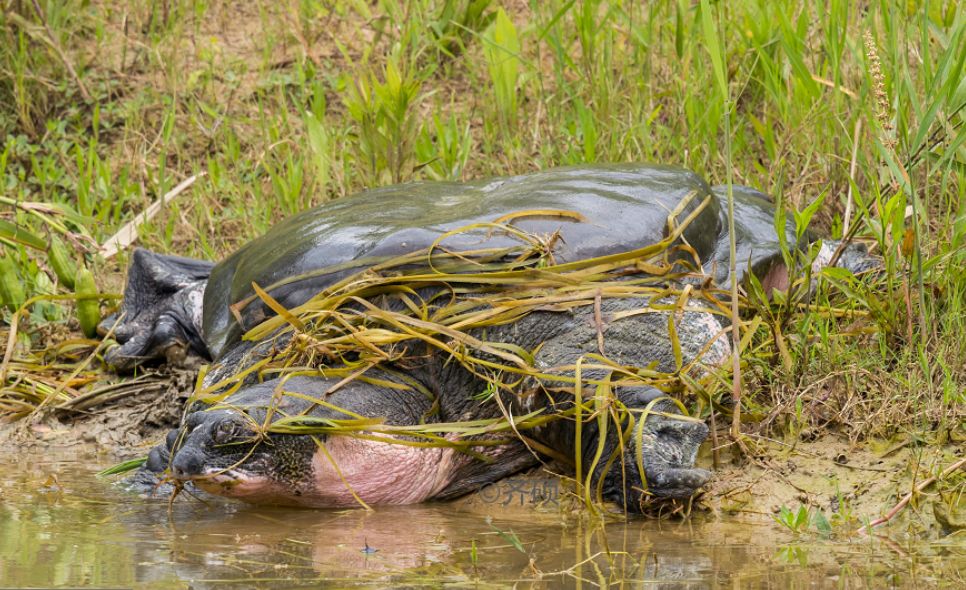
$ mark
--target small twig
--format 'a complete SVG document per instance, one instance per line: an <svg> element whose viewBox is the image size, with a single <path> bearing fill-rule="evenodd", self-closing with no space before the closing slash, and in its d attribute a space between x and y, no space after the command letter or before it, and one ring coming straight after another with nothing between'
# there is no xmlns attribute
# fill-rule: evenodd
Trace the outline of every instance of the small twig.
<svg viewBox="0 0 966 590"><path fill-rule="evenodd" d="M955 471L966 467L966 457L962 457L957 461L942 472L937 476L932 476L924 480L911 491L904 496L886 515L878 518L870 522L865 526L855 531L861 535L866 535L874 528L890 521L908 504L915 495L920 493L935 482L944 478Z"/></svg>
<svg viewBox="0 0 966 590"><path fill-rule="evenodd" d="M600 290L598 289L594 299L594 318L597 335L597 344L599 353L603 356L605 355L604 348L604 342L603 325L601 309L601 303L602 295Z"/></svg>
<svg viewBox="0 0 966 590"><path fill-rule="evenodd" d="M903 558L908 558L908 553L903 550L896 542L889 538L883 535L876 535L875 537L884 543L888 547L896 553Z"/></svg>
<svg viewBox="0 0 966 590"><path fill-rule="evenodd" d="M887 473L891 471L890 469L873 467L852 465L847 463L842 463L832 460L831 460L836 466L853 470L871 471L874 472Z"/></svg>
<svg viewBox="0 0 966 590"><path fill-rule="evenodd" d="M77 73L67 55L65 54L49 26L48 22L37 0L32 0L33 7L38 17L41 21L46 31L48 44L52 47L59 57L76 83L82 96L86 102L91 102L92 98L85 85Z"/></svg>
<svg viewBox="0 0 966 590"><path fill-rule="evenodd" d="M120 62L120 66L118 70L119 73L123 74L125 69L126 58L128 47L128 15L125 10L122 21L123 35L124 41L122 47Z"/></svg>
<svg viewBox="0 0 966 590"><path fill-rule="evenodd" d="M864 211L859 211L856 217L855 223L849 228L848 232L844 232L843 237L838 246L833 253L827 266L832 267L836 266L843 252L853 240L860 227L860 223L864 218Z"/></svg>
<svg viewBox="0 0 966 590"><path fill-rule="evenodd" d="M910 169L917 164L923 152L928 148L929 151L936 147L946 139L940 136L944 130L943 126L939 126L932 133L928 139L920 144L914 153L907 158L905 168ZM947 121L952 121L966 106L966 100L947 117ZM952 131L954 131L963 125L961 120L952 127Z"/></svg>
<svg viewBox="0 0 966 590"><path fill-rule="evenodd" d="M905 275L901 279L902 294L906 309L907 339L909 343L913 343L913 312L911 300L910 287Z"/></svg>
<svg viewBox="0 0 966 590"><path fill-rule="evenodd" d="M153 203L104 242L99 252L104 259L108 259L114 256L118 252L133 243L138 237L138 227L152 218L161 210L162 206L170 201L192 185L199 178L205 176L206 172L200 172L183 181Z"/></svg>
<svg viewBox="0 0 966 590"><path fill-rule="evenodd" d="M5 386L7 378L9 364L12 357L14 348L16 344L16 336L20 313L19 309L10 320L8 336L4 354L0 363L0 386Z"/></svg>
<svg viewBox="0 0 966 590"><path fill-rule="evenodd" d="M838 85L831 81L813 74L811 77L815 82L825 86L839 91L853 99L857 99L858 97L856 93L848 88Z"/></svg>
<svg viewBox="0 0 966 590"><path fill-rule="evenodd" d="M719 469L720 463L720 452L717 434L716 416L716 412L712 403L708 402L711 406L710 421L710 430L712 442L712 457L713 467L715 470Z"/></svg>

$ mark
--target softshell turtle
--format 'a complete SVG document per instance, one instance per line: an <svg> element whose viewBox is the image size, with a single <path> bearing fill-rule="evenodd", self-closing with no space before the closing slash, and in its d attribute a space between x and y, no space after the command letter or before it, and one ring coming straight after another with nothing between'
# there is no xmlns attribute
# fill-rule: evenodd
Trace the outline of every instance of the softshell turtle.
<svg viewBox="0 0 966 590"><path fill-rule="evenodd" d="M496 230L492 224L501 221L530 236L541 236L548 264L560 265L644 248L663 240L673 230L668 218L689 221L676 234L680 257L692 259L684 281L728 284L728 238L722 187L711 188L695 173L667 166L630 164L569 168L469 183L413 183L370 190L294 215L216 265L139 250L134 253L120 318L108 318L102 328L112 328L120 345L109 352L107 361L122 370L156 357L180 358L190 352L213 361L204 383L211 385L274 353L277 345L242 339L243 333L276 313L252 293L256 283L285 309L294 308L343 278L390 259L436 247L451 253L507 252L521 243L511 232ZM251 426L284 414L329 418L366 417L393 425L452 423L573 407L572 398L531 379L520 381L516 393L496 392L498 404L478 401L488 382L436 349L371 367L363 380L342 381L319 374L290 377L251 376L218 408L194 412L153 451L139 478L168 469L176 480L191 481L207 491L252 502L329 507L365 503L407 503L456 497L537 464L540 455L584 458L583 465L596 465L590 479L604 497L634 511L646 497L690 497L708 481L710 472L694 467L695 453L709 430L700 421L677 419L678 407L655 388L628 386L614 389L615 399L631 411L649 408L635 437L621 445L626 459L607 464L592 458L609 455L620 443L613 428L601 436L594 421L582 425L579 450L574 420L558 420L528 431L525 436L464 454L452 448L392 444L359 436L277 434L255 437ZM592 307L547 307L485 330L486 340L534 351L534 365L543 369L574 366L580 356L597 353L606 341L607 357L623 365L673 372L680 363L711 368L731 354L718 317L697 305L676 313L676 351L668 332L668 314L633 312L653 302L637 297L606 297ZM767 286L783 286L787 280L768 198L753 189L735 186L739 281L751 271ZM857 272L869 265L863 253L849 249L839 262ZM834 246L825 243L815 258L816 267L828 263ZM797 241L790 225L785 239L792 247L805 248L815 237ZM600 368L584 372L583 379L606 378ZM278 400L280 389L293 394Z"/></svg>

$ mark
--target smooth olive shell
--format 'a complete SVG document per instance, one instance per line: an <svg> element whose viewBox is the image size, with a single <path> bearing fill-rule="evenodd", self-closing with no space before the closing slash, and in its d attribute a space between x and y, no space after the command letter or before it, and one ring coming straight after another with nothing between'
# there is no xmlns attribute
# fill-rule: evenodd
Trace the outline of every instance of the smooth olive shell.
<svg viewBox="0 0 966 590"><path fill-rule="evenodd" d="M533 210L554 210L578 213L585 221L558 216L521 217L512 224L530 234L548 235L560 232L553 251L555 262L563 263L641 248L656 243L667 235L667 217L690 192L695 194L677 218L681 221L709 195L713 199L685 230L684 237L704 261L721 261L722 238L727 249L723 200L715 197L706 182L693 172L669 166L639 164L562 168L519 176L464 183L421 182L377 188L315 207L286 219L215 266L204 295L204 338L216 359L235 343L243 332L265 318L267 309L257 301L244 307L240 313L245 326L239 326L228 306L253 294L253 281L265 289L281 280L328 268L333 271L274 288L270 294L288 309L301 304L327 286L378 261L428 248L445 233L476 223L488 223L512 213ZM747 246L738 257L755 264L775 253L777 242L771 220L774 211L756 190L735 189L741 198L737 219L747 218L749 224L739 224L738 238ZM449 251L515 246L521 243L502 232L480 230L448 237L441 243Z"/></svg>

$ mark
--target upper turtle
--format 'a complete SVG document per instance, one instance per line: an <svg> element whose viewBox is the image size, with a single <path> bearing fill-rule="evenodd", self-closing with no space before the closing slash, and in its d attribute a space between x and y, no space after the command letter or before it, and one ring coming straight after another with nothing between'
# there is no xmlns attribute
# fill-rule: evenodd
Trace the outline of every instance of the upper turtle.
<svg viewBox="0 0 966 590"><path fill-rule="evenodd" d="M703 260L712 258L721 232L721 210L708 185L695 173L671 166L623 164L602 166L563 168L518 176L465 183L445 182L419 182L378 188L318 206L288 218L214 267L204 295L203 336L213 357L218 357L247 330L265 318L265 307L258 303L244 307L240 314L245 326L239 326L228 307L252 295L254 282L265 289L291 277L313 276L271 288L270 294L286 308L297 306L339 279L384 260L424 250L446 235L441 245L454 252L490 248L520 246L520 240L487 226L447 236L448 232L477 224L485 224L530 212L511 221L516 228L535 236L555 236L552 255L558 264L642 248L660 241L668 234L668 216L687 198L677 217L682 220L704 204L694 220L684 229L683 236Z"/></svg>

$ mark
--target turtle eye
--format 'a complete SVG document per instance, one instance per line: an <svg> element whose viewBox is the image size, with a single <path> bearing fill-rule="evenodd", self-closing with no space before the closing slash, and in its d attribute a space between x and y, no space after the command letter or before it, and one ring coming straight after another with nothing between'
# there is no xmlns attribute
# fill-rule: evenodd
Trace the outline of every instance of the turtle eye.
<svg viewBox="0 0 966 590"><path fill-rule="evenodd" d="M244 425L234 420L222 420L215 428L212 434L212 437L215 444L222 445L238 442L241 437L246 434L246 429Z"/></svg>

